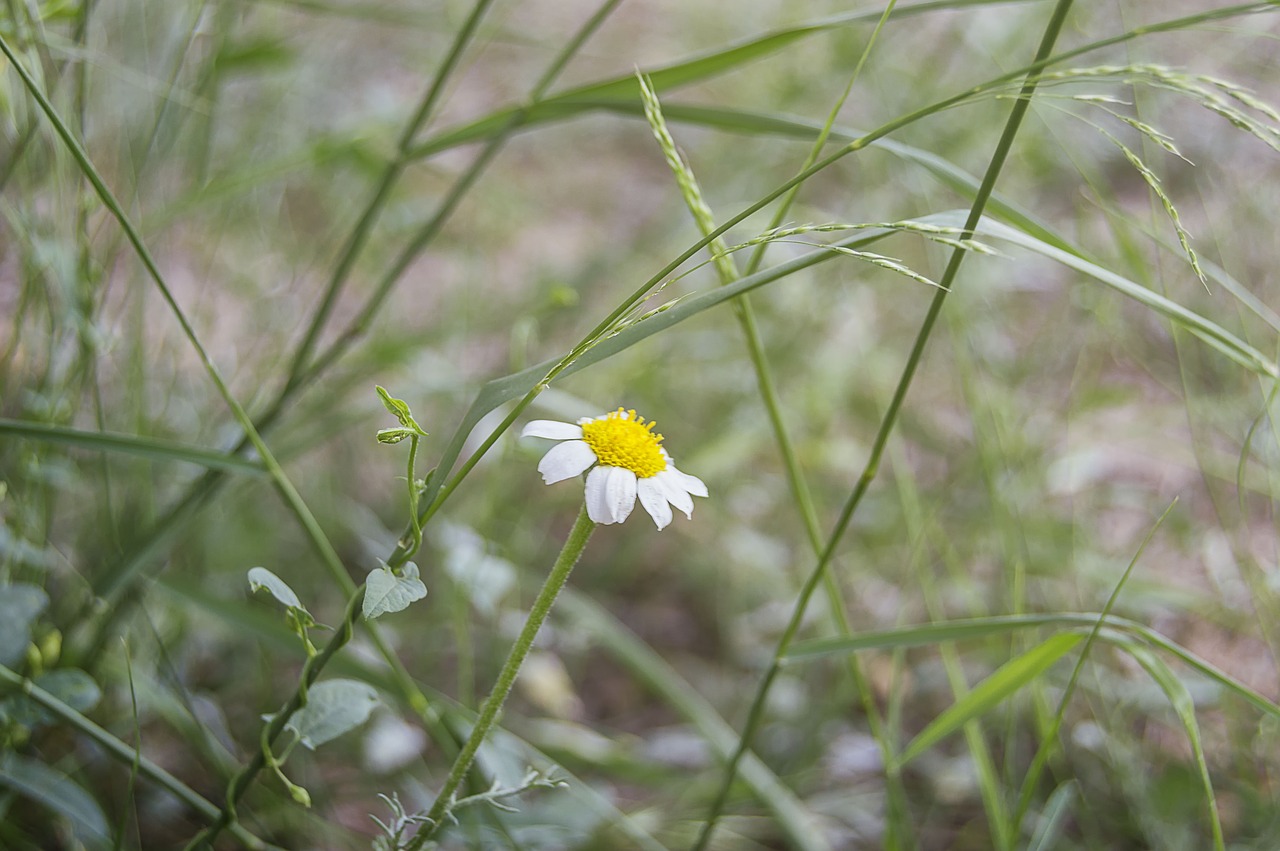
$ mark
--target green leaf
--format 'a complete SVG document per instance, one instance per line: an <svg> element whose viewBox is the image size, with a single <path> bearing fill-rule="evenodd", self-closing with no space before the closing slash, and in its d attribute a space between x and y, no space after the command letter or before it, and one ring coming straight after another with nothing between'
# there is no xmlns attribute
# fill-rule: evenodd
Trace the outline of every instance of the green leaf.
<svg viewBox="0 0 1280 851"><path fill-rule="evenodd" d="M259 566L251 568L248 572L247 576L251 589L251 593L263 589L267 590L277 601L288 608L306 611L295 592L282 580L268 569Z"/></svg>
<svg viewBox="0 0 1280 851"><path fill-rule="evenodd" d="M30 639L30 626L49 604L49 598L45 591L37 586L24 583L15 583L0 587L0 664L11 667L24 658Z"/></svg>
<svg viewBox="0 0 1280 851"><path fill-rule="evenodd" d="M391 396L385 388L380 385L375 385L375 389L389 412L396 416L403 426L409 427L412 419L411 412L407 404L402 400Z"/></svg>
<svg viewBox="0 0 1280 851"><path fill-rule="evenodd" d="M85 671L75 668L64 668L45 673L35 678L34 683L78 712L87 712L93 709L101 699L102 691L94 679Z"/></svg>
<svg viewBox="0 0 1280 851"><path fill-rule="evenodd" d="M295 592L282 580L266 568L256 566L248 571L248 578L251 588L251 593L265 588L276 600L287 608L287 620L291 628L296 634L305 639L307 629L317 625L315 619L301 603Z"/></svg>
<svg viewBox="0 0 1280 851"><path fill-rule="evenodd" d="M363 602L363 614L366 619L371 620L384 614L403 610L412 603L425 597L428 592L426 586L420 581L418 567L412 562L407 562L404 566L400 575L385 567L372 570L366 580L365 596Z"/></svg>
<svg viewBox="0 0 1280 851"><path fill-rule="evenodd" d="M345 679L333 679L316 684L309 691L306 705L293 715L285 727L297 734L302 744L313 750L323 744L364 723L378 702L377 692L370 684L361 681Z"/></svg>
<svg viewBox="0 0 1280 851"><path fill-rule="evenodd" d="M1084 638L1077 633L1059 633L1003 665L929 724L904 750L898 760L899 766L904 765L972 720L979 718L1016 691L1038 677Z"/></svg>
<svg viewBox="0 0 1280 851"><path fill-rule="evenodd" d="M399 427L379 430L376 436L378 441L383 444L394 445L415 434L413 429Z"/></svg>
<svg viewBox="0 0 1280 851"><path fill-rule="evenodd" d="M426 432L422 430L416 422L407 403L400 399L391 396L387 390L378 384L374 386L388 411L396 417L403 427L411 432L425 436Z"/></svg>
<svg viewBox="0 0 1280 851"><path fill-rule="evenodd" d="M19 566L47 570L57 562L54 551L50 547L25 540L14 535L7 525L0 523L0 562L13 567ZM55 466L51 464L46 466L42 472L49 472Z"/></svg>
<svg viewBox="0 0 1280 851"><path fill-rule="evenodd" d="M38 761L12 753L0 754L0 784L64 817L71 825L77 837L90 848L106 847L109 837L107 822L99 805L86 791L65 775Z"/></svg>

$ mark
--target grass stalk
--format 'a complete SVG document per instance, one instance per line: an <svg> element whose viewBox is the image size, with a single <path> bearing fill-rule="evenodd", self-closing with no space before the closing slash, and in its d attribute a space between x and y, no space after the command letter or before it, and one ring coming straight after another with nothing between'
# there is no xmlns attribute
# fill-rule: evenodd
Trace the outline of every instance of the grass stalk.
<svg viewBox="0 0 1280 851"><path fill-rule="evenodd" d="M365 334L406 270L436 238L463 198L501 151L512 134L526 121L530 107L526 106L511 116L457 180L429 218L401 250L394 261L382 274L372 293L354 317L325 351L295 377L292 369L289 389L311 381L325 371ZM530 105L542 100L568 62L615 9L622 0L606 0L558 53L531 90L527 100ZM402 166L409 160L408 143L406 139L397 157Z"/></svg>
<svg viewBox="0 0 1280 851"><path fill-rule="evenodd" d="M449 50L399 137L395 154L385 168L370 199L366 204L342 247L321 300L294 354L280 397L281 401L288 399L303 380L317 341L331 314L357 260L407 163L406 155L414 140L434 111L466 48L473 38L484 16L492 5L493 0L476 0L464 23L455 36Z"/></svg>
<svg viewBox="0 0 1280 851"><path fill-rule="evenodd" d="M732 302L754 372L758 393L764 405L796 508L802 520L815 559L822 554L822 536L815 506L785 421L782 405L749 296L744 293ZM679 152L667 128L658 96L644 77L639 78L646 115L680 187L690 212L704 239L717 230L713 214L703 197L696 177ZM872 734L881 752L884 765L892 765L892 746L884 728L884 723L858 659L850 655L845 662ZM899 849L910 835L906 793L896 772L886 773L889 818L885 840L887 849ZM829 112L827 121L799 170L802 174L818 160L840 108L850 93L880 31L896 4L889 2L839 99ZM852 634L845 603L834 573L826 571L823 583L832 622L841 635ZM715 236L708 247L722 287L730 285L742 277L723 237ZM781 225L799 190L799 184L784 194L766 232ZM763 240L750 255L746 275L757 271L769 243Z"/></svg>
<svg viewBox="0 0 1280 851"><path fill-rule="evenodd" d="M725 803L741 757L750 746L754 734L762 719L765 700L780 667L780 662L797 633L809 600L826 570L858 506L877 473L880 460L939 314L967 252L957 248L953 252L912 348L874 442L865 468L843 509L820 559L801 590L787 626L778 642L773 661L757 688L737 750L725 768L720 788L712 804L694 849L704 851L710 841ZM1015 101L971 209L962 239L971 237L1010 150L1036 87L1036 77L1030 76L1023 85L1020 98ZM1036 54L1036 64L1049 58L1073 0L1059 0L1050 18Z"/></svg>

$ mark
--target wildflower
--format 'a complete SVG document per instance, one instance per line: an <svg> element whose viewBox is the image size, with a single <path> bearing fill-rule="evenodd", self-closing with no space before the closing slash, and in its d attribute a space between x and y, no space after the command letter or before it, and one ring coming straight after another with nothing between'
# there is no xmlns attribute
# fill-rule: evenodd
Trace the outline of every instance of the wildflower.
<svg viewBox="0 0 1280 851"><path fill-rule="evenodd" d="M630 515L637 497L660 530L671 522L673 505L690 518L693 507L692 496L705 497L709 494L704 483L698 478L678 470L662 445L663 436L652 431L657 423L647 422L633 410L619 409L599 417L581 419L575 424L544 420L532 421L523 428L522 435L563 441L549 450L537 466L545 483L551 484L579 475L588 470L585 493L588 517L597 524L621 523Z"/></svg>

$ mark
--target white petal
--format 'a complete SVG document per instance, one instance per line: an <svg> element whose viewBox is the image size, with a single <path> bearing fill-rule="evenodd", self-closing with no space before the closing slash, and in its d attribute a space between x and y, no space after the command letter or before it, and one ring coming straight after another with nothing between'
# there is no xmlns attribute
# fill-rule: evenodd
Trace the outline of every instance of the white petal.
<svg viewBox="0 0 1280 851"><path fill-rule="evenodd" d="M673 469L668 469L651 478L669 503L684 513L687 518L691 517L691 513L693 509L693 502L691 497L685 489L679 476L673 474Z"/></svg>
<svg viewBox="0 0 1280 851"><path fill-rule="evenodd" d="M596 456L587 443L580 440L571 440L559 444L551 448L540 461L538 468L546 484L552 484L579 475L596 462Z"/></svg>
<svg viewBox="0 0 1280 851"><path fill-rule="evenodd" d="M635 473L627 469L615 467L597 466L588 475L586 487L586 503L590 519L599 524L610 524L622 522L628 517L634 507L637 486Z"/></svg>
<svg viewBox="0 0 1280 851"><path fill-rule="evenodd" d="M664 489L655 477L639 478L637 485L637 492L639 500L645 509L653 519L659 530L665 528L671 521L673 516Z"/></svg>
<svg viewBox="0 0 1280 851"><path fill-rule="evenodd" d="M609 524L614 522L608 512L604 486L608 468L597 466L588 473L585 488L585 500L589 518L597 524Z"/></svg>
<svg viewBox="0 0 1280 851"><path fill-rule="evenodd" d="M627 519L634 507L637 494L637 478L634 472L626 468L608 468L608 476L606 480L606 493L611 505L613 515L619 523Z"/></svg>
<svg viewBox="0 0 1280 851"><path fill-rule="evenodd" d="M677 476L683 489L694 496L703 497L708 497L708 490L705 484L700 479L696 477L678 470L672 465L669 469Z"/></svg>
<svg viewBox="0 0 1280 851"><path fill-rule="evenodd" d="M522 430L521 437L537 437L558 440L564 440L581 439L583 435L580 426L562 422L543 420L530 421Z"/></svg>

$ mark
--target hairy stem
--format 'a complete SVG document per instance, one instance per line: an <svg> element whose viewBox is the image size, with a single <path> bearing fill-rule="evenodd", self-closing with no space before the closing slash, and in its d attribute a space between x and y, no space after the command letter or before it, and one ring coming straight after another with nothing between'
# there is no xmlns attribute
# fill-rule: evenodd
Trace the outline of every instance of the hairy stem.
<svg viewBox="0 0 1280 851"><path fill-rule="evenodd" d="M585 501L564 545L530 610L528 617L504 664L492 689L485 701L472 729L470 736L453 765L427 816L427 822L407 847L407 851L419 851L443 824L454 803L454 797L488 732L494 724L541 627L579 558L595 526L588 516Z"/></svg>

